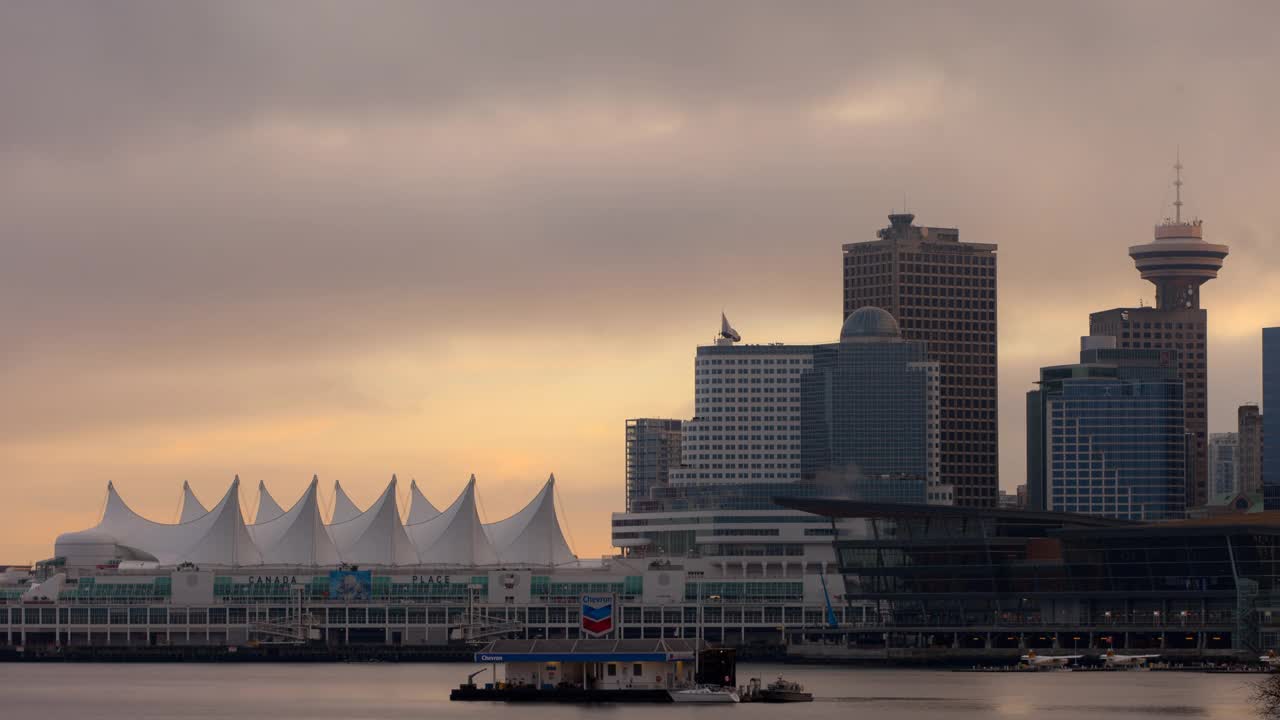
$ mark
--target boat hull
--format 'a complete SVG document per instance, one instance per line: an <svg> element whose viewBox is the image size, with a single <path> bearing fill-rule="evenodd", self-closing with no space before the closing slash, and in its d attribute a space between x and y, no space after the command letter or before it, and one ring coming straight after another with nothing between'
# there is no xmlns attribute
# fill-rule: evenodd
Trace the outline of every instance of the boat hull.
<svg viewBox="0 0 1280 720"><path fill-rule="evenodd" d="M764 690L760 692L760 702L774 703L812 702L813 698L812 693L791 691L780 691Z"/></svg>
<svg viewBox="0 0 1280 720"><path fill-rule="evenodd" d="M680 691L669 691L670 701L681 704L689 703L708 704L716 704L735 703L739 702L739 698L735 692L702 692Z"/></svg>

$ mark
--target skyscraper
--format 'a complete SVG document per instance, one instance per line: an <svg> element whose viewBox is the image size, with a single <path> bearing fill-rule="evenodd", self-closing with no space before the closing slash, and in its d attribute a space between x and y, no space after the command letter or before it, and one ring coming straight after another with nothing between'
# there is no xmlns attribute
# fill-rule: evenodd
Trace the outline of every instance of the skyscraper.
<svg viewBox="0 0 1280 720"><path fill-rule="evenodd" d="M1238 440L1239 444L1237 457L1239 484L1238 490L1243 493L1253 495L1264 492L1263 477L1264 447L1264 422L1259 406L1255 404L1248 404L1238 407Z"/></svg>
<svg viewBox="0 0 1280 720"><path fill-rule="evenodd" d="M1201 220L1183 221L1181 215L1181 162L1177 164L1175 217L1155 226L1154 242L1130 247L1129 253L1142 277L1156 286L1156 307L1119 308L1093 313L1090 317L1090 335L1117 337L1121 348L1168 349L1177 351L1179 371L1184 384L1186 425L1191 453L1186 484L1187 507L1204 506L1208 496L1207 419L1207 353L1207 314L1200 304L1200 285L1216 277L1228 252L1228 246L1204 242Z"/></svg>
<svg viewBox="0 0 1280 720"><path fill-rule="evenodd" d="M1170 352L1153 349L1118 349L1114 337L1084 337L1079 364L1042 368L1039 388L1028 393L1028 504L1031 509L1072 512L1124 519L1152 521L1185 517L1186 449L1183 404L1183 385Z"/></svg>
<svg viewBox="0 0 1280 720"><path fill-rule="evenodd" d="M1262 456L1264 492L1264 502L1266 509L1280 509L1280 326L1263 329L1263 409L1266 413L1262 419L1263 431ZM1273 418L1270 422L1266 422L1266 414Z"/></svg>
<svg viewBox="0 0 1280 720"><path fill-rule="evenodd" d="M716 343L696 348L694 417L682 423L681 465L669 469L670 482L652 485L646 497L634 496L626 512L613 514L613 543L631 555L720 557L739 569L763 557L806 566L804 557L830 556L832 527L822 525L822 518L775 505L778 496L843 498L875 502L951 504L953 493L949 487L931 482L937 473L937 373L920 344L904 342L891 315L874 307L850 315L841 329L840 342L816 345L746 344L725 319Z"/></svg>
<svg viewBox="0 0 1280 720"><path fill-rule="evenodd" d="M698 348L695 363L695 417L685 422L681 466L670 471L673 485L693 483L729 485L789 482L800 480L801 421L800 412L801 373L812 365L813 345L737 345L724 341Z"/></svg>
<svg viewBox="0 0 1280 720"><path fill-rule="evenodd" d="M941 504L949 498L951 488L941 488L939 450L939 384L937 363L928 360L925 344L903 340L897 322L883 309L867 307L853 312L843 325L839 343L814 346L812 368L802 373L802 476L807 479L817 478L825 471L837 474L900 477L926 481L930 502Z"/></svg>
<svg viewBox="0 0 1280 720"><path fill-rule="evenodd" d="M738 344L740 338L726 322L717 343L698 347L695 363L695 417L683 424L682 465L670 469L671 489L654 494L663 498L742 504L733 494L758 496L763 508L771 505L771 495L817 492L817 481L830 493L858 494L905 502L926 502L928 489L941 502L952 500L952 488L942 486L939 457L939 385L937 363L929 360L923 343L905 341L893 316L881 309L867 306L850 315L841 326L840 342L814 345Z"/></svg>
<svg viewBox="0 0 1280 720"><path fill-rule="evenodd" d="M1239 442L1239 433L1211 433L1209 440L1209 455L1210 493L1217 496L1232 495L1240 491L1238 456Z"/></svg>
<svg viewBox="0 0 1280 720"><path fill-rule="evenodd" d="M681 459L682 421L674 419L642 418L626 420L626 510L631 511L636 501L649 497L651 488L668 485L670 468L679 467Z"/></svg>
<svg viewBox="0 0 1280 720"><path fill-rule="evenodd" d="M940 471L942 483L954 485L956 505L996 507L998 482L998 458L996 245L960 242L958 229L914 226L914 214L890 214L890 226L877 232L877 239L843 245L844 294L843 309L845 318L864 305L883 308L896 318L904 340L925 342L929 360L939 363L940 415Z"/></svg>

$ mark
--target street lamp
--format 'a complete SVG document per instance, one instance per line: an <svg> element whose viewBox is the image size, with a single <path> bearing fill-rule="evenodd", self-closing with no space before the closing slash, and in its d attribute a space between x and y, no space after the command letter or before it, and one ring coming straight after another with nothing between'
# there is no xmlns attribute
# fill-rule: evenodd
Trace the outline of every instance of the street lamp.
<svg viewBox="0 0 1280 720"><path fill-rule="evenodd" d="M703 581L700 577L695 583L696 591L697 607L695 631L695 680L700 671L700 655L702 647L704 618L703 599ZM708 599L720 600L720 595L711 595Z"/></svg>
<svg viewBox="0 0 1280 720"><path fill-rule="evenodd" d="M707 595L707 600L719 603L723 597L717 594L713 594L708 596ZM721 636L721 641L723 644L723 639L724 631L723 627L724 621L723 615L724 615L722 608L720 611Z"/></svg>

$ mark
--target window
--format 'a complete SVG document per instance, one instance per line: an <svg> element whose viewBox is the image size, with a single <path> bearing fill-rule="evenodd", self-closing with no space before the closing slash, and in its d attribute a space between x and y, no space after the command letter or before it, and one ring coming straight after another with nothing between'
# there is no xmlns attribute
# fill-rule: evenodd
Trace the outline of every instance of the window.
<svg viewBox="0 0 1280 720"><path fill-rule="evenodd" d="M617 674L617 665L613 663L609 663L607 666L607 676L611 677L615 677Z"/></svg>
<svg viewBox="0 0 1280 720"><path fill-rule="evenodd" d="M642 664L636 662L633 666L633 673L632 673L634 677L640 677L642 674Z"/></svg>

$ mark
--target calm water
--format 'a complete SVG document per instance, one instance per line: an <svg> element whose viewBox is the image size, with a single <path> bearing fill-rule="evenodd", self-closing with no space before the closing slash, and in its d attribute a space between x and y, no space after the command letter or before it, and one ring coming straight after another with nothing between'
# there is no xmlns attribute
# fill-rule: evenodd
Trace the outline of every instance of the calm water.
<svg viewBox="0 0 1280 720"><path fill-rule="evenodd" d="M976 674L941 671L875 670L812 666L741 665L739 679L756 676L768 679L780 673L805 684L820 699L812 704L713 706L506 706L483 703L449 703L448 691L476 666L429 664L200 665L161 664L60 665L2 664L0 668L0 717L53 719L244 718L439 719L482 719L518 711L520 720L601 717L611 720L641 720L656 717L731 716L740 720L776 720L780 714L799 720L884 720L1010 718L1115 720L1163 717L1245 720L1255 717L1247 701L1251 683L1261 677L1148 672Z"/></svg>

